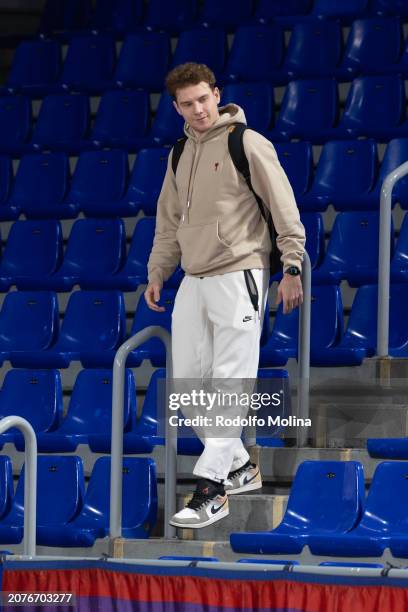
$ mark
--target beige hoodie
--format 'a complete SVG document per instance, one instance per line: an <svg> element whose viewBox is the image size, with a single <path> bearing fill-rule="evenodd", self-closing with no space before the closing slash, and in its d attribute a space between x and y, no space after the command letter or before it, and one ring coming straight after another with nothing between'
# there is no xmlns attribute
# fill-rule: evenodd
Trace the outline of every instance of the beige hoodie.
<svg viewBox="0 0 408 612"><path fill-rule="evenodd" d="M220 117L208 131L197 137L187 123L184 131L188 137L174 177L171 164L172 152L169 157L167 170L158 202L155 237L148 264L148 280L160 285L171 276L179 262L186 273L193 276L211 276L239 270L269 267L269 254L271 246L268 229L253 195L241 174L237 172L228 150L229 127L236 122L246 123L243 110L235 104L230 104L219 109ZM255 131L246 129L243 140L244 148L249 164L253 188L271 212L278 237L277 244L282 254L281 259L285 269L293 265L300 268L304 253L305 235L291 186L279 162L274 148L270 142Z"/></svg>

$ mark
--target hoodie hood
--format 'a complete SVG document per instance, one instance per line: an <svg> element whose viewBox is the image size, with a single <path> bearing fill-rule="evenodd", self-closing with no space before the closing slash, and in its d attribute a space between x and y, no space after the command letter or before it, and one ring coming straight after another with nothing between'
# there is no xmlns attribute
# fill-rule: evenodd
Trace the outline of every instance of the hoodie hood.
<svg viewBox="0 0 408 612"><path fill-rule="evenodd" d="M235 104L231 103L219 108L219 117L215 123L205 132L201 136L197 136L189 124L185 123L184 128L184 132L186 136L195 142L203 143L211 139L215 136L224 131L227 126L237 123L242 123L246 124L246 118L243 109Z"/></svg>

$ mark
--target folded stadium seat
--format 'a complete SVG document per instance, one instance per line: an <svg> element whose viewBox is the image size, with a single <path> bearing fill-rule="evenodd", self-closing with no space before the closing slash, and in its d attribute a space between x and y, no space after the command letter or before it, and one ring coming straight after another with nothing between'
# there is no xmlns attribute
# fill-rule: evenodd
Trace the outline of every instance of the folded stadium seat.
<svg viewBox="0 0 408 612"><path fill-rule="evenodd" d="M55 40L49 40L39 39L37 40L26 40L20 43L15 52L12 65L4 89L11 93L22 93L34 97L41 97L46 95L55 91L57 79L59 75L61 67L61 48L59 43Z"/></svg>
<svg viewBox="0 0 408 612"><path fill-rule="evenodd" d="M67 154L60 152L51 153L33 154L25 155L20 161L8 204L23 212L27 218L38 219L64 219L77 217L78 211L77 206L64 200L66 193L69 175L69 162Z"/></svg>
<svg viewBox="0 0 408 612"><path fill-rule="evenodd" d="M407 463L403 462L383 462L378 465L374 474L361 519L354 528L343 534L321 534L311 535L308 541L311 552L319 555L356 557L375 556L381 556L385 548L391 546L392 553L400 557L398 548L401 543L401 549L407 548L408 532L406 509L408 494ZM401 533L401 540L396 536ZM393 535L395 540L390 540Z"/></svg>
<svg viewBox="0 0 408 612"><path fill-rule="evenodd" d="M408 212L405 216L399 232L399 235L395 246L395 250L391 262L391 266L390 270L391 274L391 282L395 283L408 281Z"/></svg>
<svg viewBox="0 0 408 612"><path fill-rule="evenodd" d="M5 297L0 314L0 360L12 359L13 366L22 367L38 367L35 358L28 357L34 352L46 351L53 343L58 333L59 320L58 315L58 306L56 294L49 291L39 291L35 292L9 292Z"/></svg>
<svg viewBox="0 0 408 612"><path fill-rule="evenodd" d="M321 350L328 349L339 342L342 334L343 312L340 289L332 284L325 286L312 286L311 318L311 354L319 355ZM282 305L279 305L276 315L271 335L266 345L261 346L260 357L260 367L284 366L288 359L297 357L298 343L299 312L297 308L289 314L283 314Z"/></svg>
<svg viewBox="0 0 408 612"><path fill-rule="evenodd" d="M193 61L199 63L204 63L214 72L218 83L222 73L226 59L227 49L227 39L225 31L221 29L211 29L198 28L190 30L184 31L180 34L176 48L173 56L172 65L174 67L180 64Z"/></svg>
<svg viewBox="0 0 408 612"><path fill-rule="evenodd" d="M305 141L293 143L276 143L274 146L280 162L289 180L295 196L298 206L301 207L304 198L307 198L307 193L310 188L313 170L313 156L311 143Z"/></svg>
<svg viewBox="0 0 408 612"><path fill-rule="evenodd" d="M137 156L134 164L128 186L127 192L124 198L127 201L131 202L137 212L141 210L147 215L156 215L157 209L157 202L160 194L168 163L169 148L152 148L148 149L142 149Z"/></svg>
<svg viewBox="0 0 408 612"><path fill-rule="evenodd" d="M256 20L262 23L268 22L272 20L275 22L281 23L283 26L291 28L307 16L311 9L312 1L310 0L275 0L271 3L270 0L258 0L255 16Z"/></svg>
<svg viewBox="0 0 408 612"><path fill-rule="evenodd" d="M323 147L314 176L312 186L299 202L301 210L325 210L330 203L338 210L364 210L368 208L372 208L373 196L372 192L375 186L378 169L378 159L376 142L371 139L349 141L345 140L327 142ZM378 211L378 201L375 207Z"/></svg>
<svg viewBox="0 0 408 612"><path fill-rule="evenodd" d="M146 146L156 146L173 145L177 139L183 136L183 132L184 120L176 111L173 105L173 98L164 90L161 95L158 107L148 139Z"/></svg>
<svg viewBox="0 0 408 612"><path fill-rule="evenodd" d="M404 460L408 459L408 437L401 437L399 438L375 438L367 439L367 448L368 452L371 457L387 459L400 459Z"/></svg>
<svg viewBox="0 0 408 612"><path fill-rule="evenodd" d="M248 126L253 129L266 134L273 124L274 118L274 94L272 86L267 83L232 83L228 84L223 88L221 100L221 104L235 103L242 107L245 113Z"/></svg>
<svg viewBox="0 0 408 612"><path fill-rule="evenodd" d="M92 18L91 25L92 29L98 31L111 31L116 35L122 35L136 29L140 23L143 15L143 0L96 0L96 4Z"/></svg>
<svg viewBox="0 0 408 612"><path fill-rule="evenodd" d="M364 481L363 466L357 461L305 461L299 465L292 484L285 514L280 524L274 530L265 532L231 533L230 540L232 549L236 552L263 554L298 554L307 545L314 534L325 535L333 537L337 534L344 534L357 524L361 515L364 497Z"/></svg>
<svg viewBox="0 0 408 612"><path fill-rule="evenodd" d="M335 132L334 128L338 115L338 93L336 80L330 78L322 80L312 80L292 81L287 85L279 114L274 129L265 135L272 141L289 140L293 138L311 141L316 144L321 144L334 137Z"/></svg>
<svg viewBox="0 0 408 612"><path fill-rule="evenodd" d="M38 528L39 543L54 546L70 547L85 546L92 546L97 538L102 538L109 535L110 475L110 457L101 457L95 462L85 495L83 506L78 514L62 529L52 525L45 525ZM157 489L155 463L151 458L136 458L124 457L123 462L123 501L121 526L122 530L122 537L139 539L148 538L156 524L157 516Z"/></svg>
<svg viewBox="0 0 408 612"><path fill-rule="evenodd" d="M62 90L84 92L92 94L98 94L113 85L113 73L115 61L115 41L110 35L90 35L86 36L73 38L68 49L59 83Z"/></svg>
<svg viewBox="0 0 408 612"><path fill-rule="evenodd" d="M36 151L52 150L57 151L63 151L74 155L89 147L90 143L86 139L88 134L90 108L88 96L81 94L56 94L44 97L31 140L31 148Z"/></svg>
<svg viewBox="0 0 408 612"><path fill-rule="evenodd" d="M289 80L286 72L282 68L284 53L284 31L279 25L246 25L241 27L236 31L225 71L225 81L246 81L250 82L263 81L275 84L283 84Z"/></svg>
<svg viewBox="0 0 408 612"><path fill-rule="evenodd" d="M119 291L78 291L71 294L68 303L59 335L55 343L46 350L25 350L20 355L15 352L11 353L11 361L14 366L24 365L30 362L39 364L43 367L68 367L71 361L80 361L84 367L111 367L117 350L124 340L125 334L125 310L123 296Z"/></svg>
<svg viewBox="0 0 408 612"><path fill-rule="evenodd" d="M221 2L218 0L204 0L199 17L199 20L207 27L212 27L214 26L223 28L229 31L233 31L242 25L245 25L251 19L254 4L253 0L224 0Z"/></svg>
<svg viewBox="0 0 408 612"><path fill-rule="evenodd" d="M150 0L147 7L147 11L143 22L144 26L151 30L164 30L168 32L172 35L177 35L178 33L190 28L196 20L197 14L197 0L168 0L164 3L160 0Z"/></svg>
<svg viewBox="0 0 408 612"><path fill-rule="evenodd" d="M0 418L13 415L21 417L27 420L34 430L36 436L43 432L51 432L57 428L62 417L63 409L63 398L60 374L58 370L30 370L19 369L7 371L0 394ZM7 442L13 442L18 450L23 451L25 446L23 434L16 428L12 428L0 435L0 444Z"/></svg>
<svg viewBox="0 0 408 612"><path fill-rule="evenodd" d="M126 248L126 234L124 222L120 219L79 219L73 224L61 268L47 281L53 289L61 291L71 291L74 285L78 285L83 289L103 289L111 287L109 280L120 268L124 259Z"/></svg>
<svg viewBox="0 0 408 612"><path fill-rule="evenodd" d="M94 124L90 137L94 147L99 148L106 147L124 149L128 151L136 151L146 143L146 132L150 122L150 104L148 92L140 90L134 91L106 91L101 98Z"/></svg>
<svg viewBox="0 0 408 612"><path fill-rule="evenodd" d="M18 206L14 205L8 201L13 173L12 172L12 161L10 157L4 155L0 155L0 221L10 221L16 219L19 215L20 211Z"/></svg>
<svg viewBox="0 0 408 612"><path fill-rule="evenodd" d="M383 15L396 15L404 18L408 17L408 6L405 0L372 0L371 6L371 10L374 14Z"/></svg>
<svg viewBox="0 0 408 612"><path fill-rule="evenodd" d="M19 290L27 290L52 289L52 276L61 264L63 244L62 231L60 222L55 220L35 221L16 221L10 229L5 249L0 264L0 290L7 291L12 285L16 285Z"/></svg>
<svg viewBox="0 0 408 612"><path fill-rule="evenodd" d="M28 97L21 95L13 96L7 95L0 97L0 153L4 154L9 154L16 157L27 151L31 147L26 143L30 134L32 117L31 103Z"/></svg>
<svg viewBox="0 0 408 612"><path fill-rule="evenodd" d="M151 91L159 92L163 90L165 77L167 72L170 58L170 39L167 33L161 32L142 31L137 33L128 35L123 44L118 60L114 75L114 80L117 87L130 87L141 88Z"/></svg>
<svg viewBox="0 0 408 612"><path fill-rule="evenodd" d="M39 34L57 37L63 40L67 40L79 33L80 34L82 29L88 26L92 9L92 4L91 0L46 0L41 19L39 30Z"/></svg>
<svg viewBox="0 0 408 612"><path fill-rule="evenodd" d="M408 160L408 138L397 138L390 141L387 146L381 165L378 179L375 191L375 208L379 206L382 183L389 173ZM392 205L398 202L403 209L408 209L408 178L405 176L399 180L394 186L392 193Z"/></svg>
<svg viewBox="0 0 408 612"><path fill-rule="evenodd" d="M80 457L74 456L38 456L37 461L37 545L48 545L47 531L54 529L58 533L64 531L66 524L78 514L82 508L84 499L84 477L82 461ZM23 466L19 478L16 491L10 511L0 522L0 542L8 544L21 542L23 537L24 507L24 491L25 467Z"/></svg>
<svg viewBox="0 0 408 612"><path fill-rule="evenodd" d="M4 456L0 456L0 520L8 513L11 507L14 492L12 468L10 457L2 455Z"/></svg>
<svg viewBox="0 0 408 612"><path fill-rule="evenodd" d="M311 13L311 17L316 17L320 19L335 19L346 25L352 23L354 20L368 15L369 5L370 4L369 0L344 0L340 3L336 0L315 0L313 6Z"/></svg>
<svg viewBox="0 0 408 612"><path fill-rule="evenodd" d="M320 267L312 272L313 283L318 284L327 283L331 284L347 280L350 286L355 287L377 282L378 276L379 213L374 211L364 212L346 212L340 213L336 216L324 259ZM391 255L393 251L394 233L391 226Z"/></svg>
<svg viewBox="0 0 408 612"><path fill-rule="evenodd" d="M142 217L136 224L129 250L126 260L122 268L115 274L109 278L103 279L107 287L119 289L122 291L132 291L142 284L147 284L147 264L153 244L155 229L156 217ZM179 265L176 270L164 284L164 288L178 288L184 274Z"/></svg>
<svg viewBox="0 0 408 612"><path fill-rule="evenodd" d="M138 212L130 202L120 200L125 192L128 175L128 154L124 151L114 150L106 151L88 151L81 154L78 160L66 200L80 210L88 217L106 217L127 216Z"/></svg>

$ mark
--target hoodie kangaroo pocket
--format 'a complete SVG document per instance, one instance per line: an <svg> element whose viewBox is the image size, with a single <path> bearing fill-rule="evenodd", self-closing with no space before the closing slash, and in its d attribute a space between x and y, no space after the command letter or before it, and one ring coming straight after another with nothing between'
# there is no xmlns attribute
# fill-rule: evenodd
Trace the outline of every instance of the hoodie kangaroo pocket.
<svg viewBox="0 0 408 612"><path fill-rule="evenodd" d="M219 264L226 263L231 260L230 246L225 240L220 237L218 221L209 224L189 225L188 224L180 226L176 234L182 253L181 262L182 267L187 273L196 274L204 273L216 263Z"/></svg>

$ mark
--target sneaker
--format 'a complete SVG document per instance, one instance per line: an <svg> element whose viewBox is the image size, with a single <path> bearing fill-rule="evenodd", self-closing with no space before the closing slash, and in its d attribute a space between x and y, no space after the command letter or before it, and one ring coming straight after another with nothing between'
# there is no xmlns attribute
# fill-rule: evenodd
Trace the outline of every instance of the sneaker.
<svg viewBox="0 0 408 612"><path fill-rule="evenodd" d="M177 527L196 529L207 526L221 519L229 514L228 499L223 486L205 479L200 479L197 484L197 488L193 495L192 499L187 503L186 507L174 515L170 520L170 524Z"/></svg>
<svg viewBox="0 0 408 612"><path fill-rule="evenodd" d="M249 462L237 470L229 473L227 479L224 483L225 490L227 495L234 495L262 488L262 480L259 467L258 465Z"/></svg>

